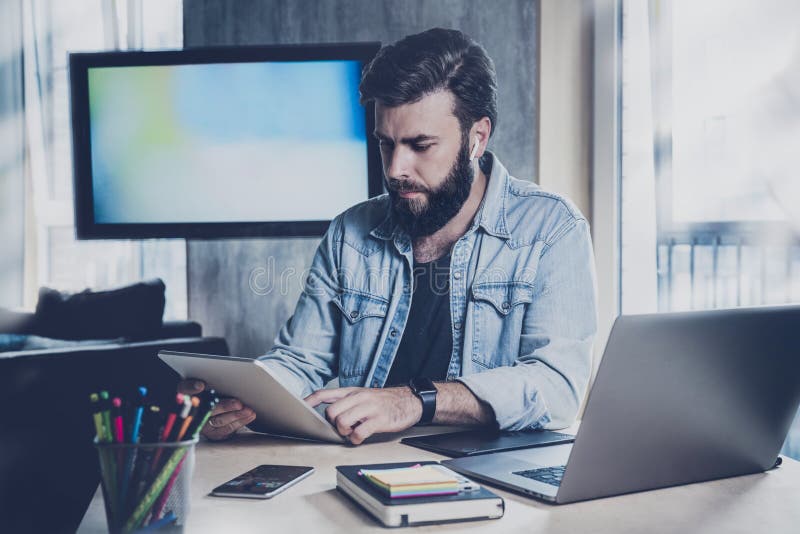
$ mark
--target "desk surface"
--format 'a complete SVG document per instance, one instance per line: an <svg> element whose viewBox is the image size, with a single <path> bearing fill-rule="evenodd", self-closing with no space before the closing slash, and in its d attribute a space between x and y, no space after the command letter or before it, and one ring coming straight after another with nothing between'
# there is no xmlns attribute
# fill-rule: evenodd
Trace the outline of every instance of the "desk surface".
<svg viewBox="0 0 800 534"><path fill-rule="evenodd" d="M230 441L221 443L202 442L198 445L187 533L253 532L387 532L381 526L335 489L335 465L445 459L439 455L400 444L397 438L353 447L305 442L244 433ZM506 500L505 517L496 520L412 528L414 533L439 531L460 532L615 533L704 532L736 533L771 532L795 532L800 522L800 463L785 457L781 468L765 473L566 505L549 505L512 493L492 488ZM316 466L316 473L269 501L211 497L207 494L214 487L259 464L287 464ZM98 490L79 528L78 533L106 532L101 494ZM434 433L429 427L409 431L404 435Z"/></svg>

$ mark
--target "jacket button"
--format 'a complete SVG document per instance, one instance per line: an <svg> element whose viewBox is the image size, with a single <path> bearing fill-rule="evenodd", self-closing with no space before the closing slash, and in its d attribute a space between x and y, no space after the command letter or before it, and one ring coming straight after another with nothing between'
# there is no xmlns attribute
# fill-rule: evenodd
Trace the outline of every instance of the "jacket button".
<svg viewBox="0 0 800 534"><path fill-rule="evenodd" d="M358 317L359 316L359 312L357 311L351 311L350 313L350 317L354 319Z"/></svg>
<svg viewBox="0 0 800 534"><path fill-rule="evenodd" d="M456 321L454 324L454 328L457 330L460 330L461 328L461 323L460 321Z"/></svg>
<svg viewBox="0 0 800 534"><path fill-rule="evenodd" d="M390 332L390 336L392 337L396 337L397 333L397 331L396 329L392 329Z"/></svg>
<svg viewBox="0 0 800 534"><path fill-rule="evenodd" d="M460 271L456 271L453 276L454 276L455 279L460 280L462 277L462 272Z"/></svg>
<svg viewBox="0 0 800 534"><path fill-rule="evenodd" d="M503 302L502 305L501 304L503 310L507 310L511 307L510 306L509 302Z"/></svg>

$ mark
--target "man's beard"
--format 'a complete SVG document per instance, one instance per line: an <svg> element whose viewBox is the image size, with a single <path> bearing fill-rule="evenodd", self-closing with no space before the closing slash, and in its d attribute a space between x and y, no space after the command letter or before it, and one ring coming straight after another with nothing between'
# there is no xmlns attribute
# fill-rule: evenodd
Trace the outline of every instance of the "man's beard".
<svg viewBox="0 0 800 534"><path fill-rule="evenodd" d="M467 136L462 136L462 141L458 156L442 185L436 189L423 191L427 197L427 203L415 198L407 199L399 196L399 192L413 191L418 190L401 180L389 178L387 188L390 196L392 213L396 222L413 238L428 236L434 233L446 225L460 210L468 198L474 178L474 170L470 162L468 151Z"/></svg>

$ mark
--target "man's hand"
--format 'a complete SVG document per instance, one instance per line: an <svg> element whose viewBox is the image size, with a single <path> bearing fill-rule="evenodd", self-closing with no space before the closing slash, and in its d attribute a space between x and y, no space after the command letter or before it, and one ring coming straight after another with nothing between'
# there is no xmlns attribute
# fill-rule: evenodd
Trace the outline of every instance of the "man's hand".
<svg viewBox="0 0 800 534"><path fill-rule="evenodd" d="M242 427L253 422L256 418L255 413L252 409L243 405L237 398L223 398L214 408L211 416L201 431L202 435L211 440L220 440L228 438ZM189 379L180 382L178 386L178 392L183 394L196 395L202 392L205 388L205 383L199 380Z"/></svg>
<svg viewBox="0 0 800 534"><path fill-rule="evenodd" d="M321 403L331 403L326 410L327 418L342 436L347 437L352 444L358 445L375 433L392 432L400 432L418 423L422 415L422 403L407 386L378 389L353 387L319 390L307 397L305 401L314 407Z"/></svg>

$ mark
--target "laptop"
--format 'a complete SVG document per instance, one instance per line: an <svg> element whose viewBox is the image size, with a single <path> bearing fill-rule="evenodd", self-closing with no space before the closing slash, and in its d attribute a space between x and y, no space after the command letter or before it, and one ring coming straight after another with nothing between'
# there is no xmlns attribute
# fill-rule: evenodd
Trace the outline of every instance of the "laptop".
<svg viewBox="0 0 800 534"><path fill-rule="evenodd" d="M778 455L800 403L800 306L787 306L628 316L621 316L615 321L574 443L445 460L440 463L460 473L552 503L566 503L761 472L781 464Z"/></svg>

